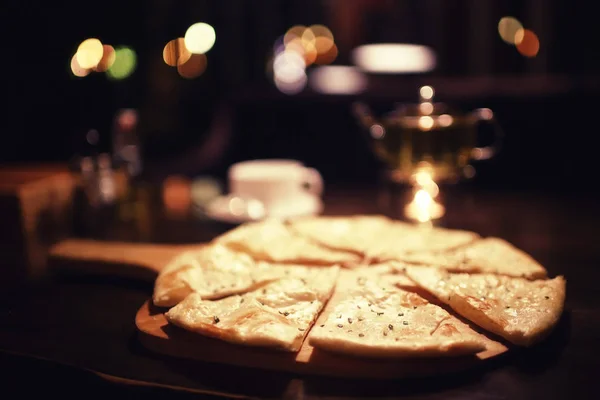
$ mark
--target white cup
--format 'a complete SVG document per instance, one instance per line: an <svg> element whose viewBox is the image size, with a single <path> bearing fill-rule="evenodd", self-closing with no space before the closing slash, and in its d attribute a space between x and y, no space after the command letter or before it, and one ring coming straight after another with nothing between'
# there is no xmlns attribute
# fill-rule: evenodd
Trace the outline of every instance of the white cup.
<svg viewBox="0 0 600 400"><path fill-rule="evenodd" d="M265 159L240 162L232 165L228 171L228 180L230 195L256 199L260 201L268 214L280 214L293 213L293 208L299 204L316 203L320 202L320 197L323 191L323 180L321 174L315 169L304 166L300 161L287 159Z"/></svg>

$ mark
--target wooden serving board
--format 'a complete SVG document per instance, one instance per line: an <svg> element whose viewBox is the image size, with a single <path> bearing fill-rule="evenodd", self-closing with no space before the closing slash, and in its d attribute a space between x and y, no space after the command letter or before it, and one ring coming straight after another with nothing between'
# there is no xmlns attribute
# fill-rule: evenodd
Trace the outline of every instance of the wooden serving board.
<svg viewBox="0 0 600 400"><path fill-rule="evenodd" d="M49 252L49 266L53 271L67 272L79 274L116 276L143 280L153 283L159 272L166 266L168 262L183 251L201 248L205 244L189 245L180 245L137 243L115 242L79 239L68 239L53 246Z"/></svg>
<svg viewBox="0 0 600 400"><path fill-rule="evenodd" d="M479 367L486 361L507 352L508 348L497 341L487 350L472 356L440 358L420 358L395 360L369 359L338 355L318 350L309 345L307 339L298 353L294 353L236 345L195 334L169 324L164 315L166 309L153 306L149 299L138 310L135 320L140 342L149 350L168 356L229 365L306 374L351 378L392 379L441 375ZM132 244L78 240L70 240L56 246L50 253L51 260L63 270L65 265L70 265L69 270L75 270L77 265L82 266L79 272L99 274L112 274L143 279L152 282L162 267L173 257L191 246L168 246L148 244ZM339 284L326 307L333 307L343 295L345 285ZM320 325L320 319L325 317L323 312L315 324ZM190 247L198 249L199 245Z"/></svg>

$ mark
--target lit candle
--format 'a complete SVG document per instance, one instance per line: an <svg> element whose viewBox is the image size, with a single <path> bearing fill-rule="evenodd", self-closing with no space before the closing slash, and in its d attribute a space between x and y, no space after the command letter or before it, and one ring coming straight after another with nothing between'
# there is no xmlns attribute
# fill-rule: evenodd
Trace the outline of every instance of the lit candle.
<svg viewBox="0 0 600 400"><path fill-rule="evenodd" d="M427 222L442 217L445 212L445 207L435 200L439 193L439 188L433 179L431 170L422 169L414 175L413 186L414 184L414 196L411 202L405 208L405 215L407 218L421 222Z"/></svg>

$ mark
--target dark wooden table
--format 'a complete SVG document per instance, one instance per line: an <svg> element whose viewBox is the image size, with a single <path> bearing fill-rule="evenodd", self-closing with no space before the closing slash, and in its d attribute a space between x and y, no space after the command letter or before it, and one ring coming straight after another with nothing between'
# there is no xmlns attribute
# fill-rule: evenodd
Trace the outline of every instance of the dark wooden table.
<svg viewBox="0 0 600 400"><path fill-rule="evenodd" d="M546 266L551 276L563 273L568 280L566 310L557 328L547 340L531 349L515 351L466 373L423 379L388 382L330 379L204 364L159 356L144 349L137 343L134 322L135 312L151 293L152 285L116 277L54 276L24 285L2 288L0 296L0 380L4 393L87 396L133 395L148 398L229 397L319 399L407 397L429 399L469 398L478 399L522 399L597 398L596 390L600 373L600 256L597 231L600 221L598 196L497 192L458 186L446 192L448 211L442 222L444 226L475 230L481 234L503 237L529 253ZM104 228L97 236L106 239L163 242L188 242L205 241L230 227L192 217L186 212L174 216L158 205L149 207L153 218L141 228L114 224ZM336 215L381 212L384 204L375 189L329 189L326 195L326 214Z"/></svg>

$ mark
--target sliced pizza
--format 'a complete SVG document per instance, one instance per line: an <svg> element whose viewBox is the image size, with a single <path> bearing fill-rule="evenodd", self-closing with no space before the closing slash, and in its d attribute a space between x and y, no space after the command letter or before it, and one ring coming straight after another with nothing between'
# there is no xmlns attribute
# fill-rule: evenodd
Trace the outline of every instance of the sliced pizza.
<svg viewBox="0 0 600 400"><path fill-rule="evenodd" d="M356 254L349 252L331 249L318 244L308 238L295 234L279 220L267 220L263 221L244 224L216 238L214 242L227 246L232 249L246 253L257 260L281 263L291 263L321 265L327 265L340 264L346 266L355 266L360 264L362 258Z"/></svg>
<svg viewBox="0 0 600 400"><path fill-rule="evenodd" d="M385 280L371 279L362 279L357 282L352 282L357 277L350 277L351 281L341 285L321 316L309 336L309 344L318 349L336 353L364 357L387 358L456 356L473 354L483 351L494 342L475 331L440 307L430 303L416 293L405 291L387 284Z"/></svg>
<svg viewBox="0 0 600 400"><path fill-rule="evenodd" d="M488 237L446 252L414 253L405 255L401 258L408 263L441 268L454 272L489 273L534 279L544 278L548 275L546 269L529 255L503 239L492 237Z"/></svg>
<svg viewBox="0 0 600 400"><path fill-rule="evenodd" d="M184 329L239 345L263 347L295 352L299 350L305 338L317 317L333 292L340 267L304 268L296 267L295 276L283 278L254 291L213 301L203 299L198 293L193 293L165 314L169 322Z"/></svg>
<svg viewBox="0 0 600 400"><path fill-rule="evenodd" d="M361 255L366 255L373 244L380 240L381 234L386 228L392 224L392 220L382 215L358 215L356 216L332 216L302 217L289 220L287 224L291 230L299 235L310 239L329 248L351 252Z"/></svg>
<svg viewBox="0 0 600 400"><path fill-rule="evenodd" d="M470 231L435 227L408 225L401 222L394 222L391 226L387 227L385 231L381 232L379 239L369 250L370 257L378 262L393 261L401 261L405 259L408 254L417 253L426 253L448 251L468 244L475 241L481 237L478 234Z"/></svg>
<svg viewBox="0 0 600 400"><path fill-rule="evenodd" d="M459 314L485 329L502 337L515 344L527 346L536 343L548 334L557 323L563 311L565 298L566 284L564 277L560 276L553 279L531 280L492 274L449 273L440 269L421 267L408 267L405 272L417 284L448 305Z"/></svg>
<svg viewBox="0 0 600 400"><path fill-rule="evenodd" d="M159 274L155 282L153 296L153 302L156 306L169 307L176 305L191 293L197 293L202 299L215 299L251 290L281 277L284 271L270 266L257 263L249 256L218 244L204 247L198 250L184 252L169 263Z"/></svg>

